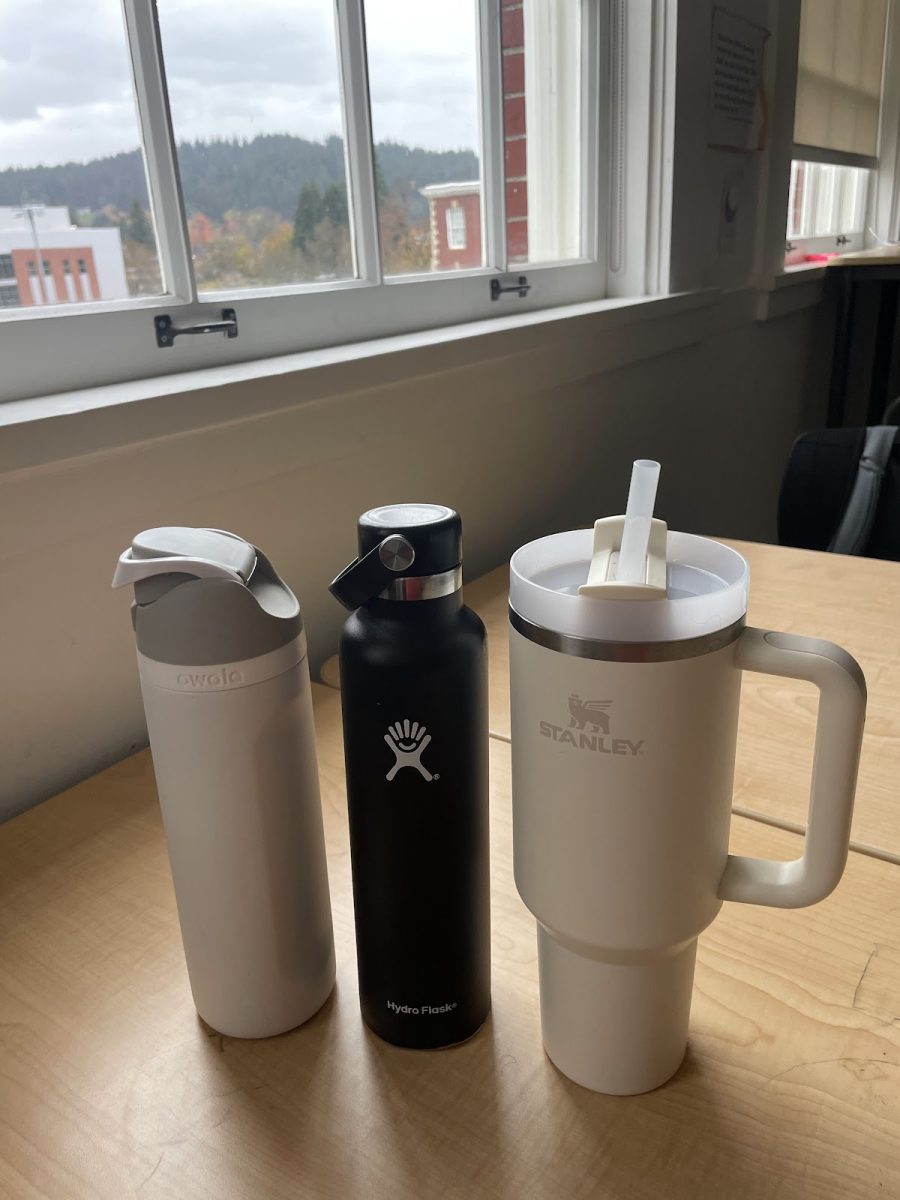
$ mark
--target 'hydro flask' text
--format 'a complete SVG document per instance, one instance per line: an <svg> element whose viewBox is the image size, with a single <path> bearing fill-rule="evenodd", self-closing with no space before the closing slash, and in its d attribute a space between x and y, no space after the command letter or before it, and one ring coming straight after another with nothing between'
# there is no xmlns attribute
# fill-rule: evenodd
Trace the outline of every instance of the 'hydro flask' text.
<svg viewBox="0 0 900 1200"><path fill-rule="evenodd" d="M614 738L598 733L589 733L561 727L545 721L540 721L540 735L556 742L569 745L576 749L593 751L604 754L636 756L640 754L645 740L633 741L621 738Z"/></svg>
<svg viewBox="0 0 900 1200"><path fill-rule="evenodd" d="M457 1001L435 1006L429 1005L414 1006L396 1003L388 999L387 1004L388 1009L395 1014L414 1015L438 1015L452 1012L458 1006Z"/></svg>

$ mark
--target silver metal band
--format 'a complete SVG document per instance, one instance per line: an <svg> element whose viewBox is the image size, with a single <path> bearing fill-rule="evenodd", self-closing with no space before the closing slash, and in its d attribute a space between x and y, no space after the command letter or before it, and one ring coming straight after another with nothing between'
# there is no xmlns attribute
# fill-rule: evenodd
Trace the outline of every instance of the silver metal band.
<svg viewBox="0 0 900 1200"><path fill-rule="evenodd" d="M667 642L615 642L594 640L561 633L532 623L522 617L510 606L509 619L513 628L524 637L550 650L577 657L616 662L663 662L695 657L715 652L734 642L740 635L745 625L744 618L723 629L694 638Z"/></svg>
<svg viewBox="0 0 900 1200"><path fill-rule="evenodd" d="M462 566L458 565L448 571L428 576L409 576L393 579L379 595L379 599L398 600L430 600L450 595L462 588Z"/></svg>

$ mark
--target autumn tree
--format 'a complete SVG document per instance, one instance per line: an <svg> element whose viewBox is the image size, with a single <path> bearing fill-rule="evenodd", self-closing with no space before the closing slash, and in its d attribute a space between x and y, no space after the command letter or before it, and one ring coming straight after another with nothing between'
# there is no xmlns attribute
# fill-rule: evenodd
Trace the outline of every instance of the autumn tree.
<svg viewBox="0 0 900 1200"><path fill-rule="evenodd" d="M294 247L301 250L305 248L307 242L313 235L315 228L325 215L323 200L318 184L308 181L303 184L300 190L294 221L293 242Z"/></svg>
<svg viewBox="0 0 900 1200"><path fill-rule="evenodd" d="M349 228L349 217L347 191L345 182L331 184L326 188L322 198L323 214L335 225Z"/></svg>
<svg viewBox="0 0 900 1200"><path fill-rule="evenodd" d="M134 200L129 215L123 225L123 233L125 238L144 246L153 247L155 240L152 226L145 211L138 200Z"/></svg>

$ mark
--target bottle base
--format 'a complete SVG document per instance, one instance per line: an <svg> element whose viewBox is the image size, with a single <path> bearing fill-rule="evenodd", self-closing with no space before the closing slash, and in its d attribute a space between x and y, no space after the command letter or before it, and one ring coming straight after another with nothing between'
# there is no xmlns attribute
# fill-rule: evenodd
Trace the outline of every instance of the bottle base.
<svg viewBox="0 0 900 1200"><path fill-rule="evenodd" d="M424 1050L449 1050L471 1041L483 1028L491 1012L490 1004L476 1023L462 1030L440 1037L430 1038L419 1033L411 1036L409 1031L389 1031L383 1027L380 1028L362 1012L363 1021L367 1029L385 1043L396 1048L415 1051Z"/></svg>
<svg viewBox="0 0 900 1200"><path fill-rule="evenodd" d="M697 940L636 956L629 962L607 961L578 955L556 940L544 927L538 924L538 941L542 1029L545 1052L557 1068L572 1081L589 1090L612 1095L635 1095L654 1090L668 1081L679 1069L686 1051Z"/></svg>
<svg viewBox="0 0 900 1200"><path fill-rule="evenodd" d="M213 1032L225 1037L246 1040L258 1040L282 1035L304 1026L318 1014L334 994L336 977L333 972L331 977L303 1008L280 1014L276 1020L269 1015L264 1017L245 1014L228 1019L214 1020L197 1009L197 1015L201 1022Z"/></svg>

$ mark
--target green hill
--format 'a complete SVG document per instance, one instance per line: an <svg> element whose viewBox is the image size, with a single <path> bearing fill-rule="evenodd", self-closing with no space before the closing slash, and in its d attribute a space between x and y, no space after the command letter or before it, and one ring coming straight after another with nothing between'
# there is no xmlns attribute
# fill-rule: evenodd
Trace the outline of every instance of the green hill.
<svg viewBox="0 0 900 1200"><path fill-rule="evenodd" d="M260 135L250 141L226 140L196 141L179 145L178 154L188 215L201 211L217 222L227 210L268 208L293 221L300 189L304 182L315 182L321 189L344 180L343 140L335 135L321 143L286 134ZM146 208L148 203L141 153L136 150L86 162L0 170L0 205L15 205L27 200L97 211L109 205L126 212L136 199ZM387 142L376 145L376 155L380 174L387 191L404 196L412 218L423 219L427 208L417 189L429 184L478 178L478 158L472 150L436 151Z"/></svg>

